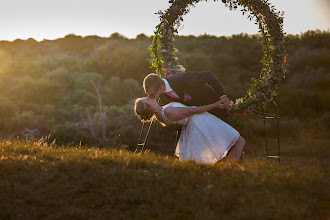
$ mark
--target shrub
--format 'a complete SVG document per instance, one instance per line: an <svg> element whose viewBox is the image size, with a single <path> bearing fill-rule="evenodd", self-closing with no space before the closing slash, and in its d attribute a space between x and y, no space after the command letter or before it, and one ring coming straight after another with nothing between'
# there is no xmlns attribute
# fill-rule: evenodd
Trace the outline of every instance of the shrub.
<svg viewBox="0 0 330 220"><path fill-rule="evenodd" d="M95 145L99 143L98 139L91 134L90 133L79 130L75 125L68 122L67 123L58 125L55 130L51 132L49 140L50 143L54 141L55 139L55 143L59 145L69 144L73 144L75 145L79 144L84 145Z"/></svg>

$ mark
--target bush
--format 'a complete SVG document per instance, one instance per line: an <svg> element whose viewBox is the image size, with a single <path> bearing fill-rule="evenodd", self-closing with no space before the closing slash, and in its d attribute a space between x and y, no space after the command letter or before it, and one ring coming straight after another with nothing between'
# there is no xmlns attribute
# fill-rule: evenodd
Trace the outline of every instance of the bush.
<svg viewBox="0 0 330 220"><path fill-rule="evenodd" d="M90 133L79 130L75 125L68 122L67 123L59 125L56 128L50 135L49 142L52 143L55 139L55 143L59 145L69 144L80 145L78 144L85 145L95 145L99 143L98 139L91 134Z"/></svg>

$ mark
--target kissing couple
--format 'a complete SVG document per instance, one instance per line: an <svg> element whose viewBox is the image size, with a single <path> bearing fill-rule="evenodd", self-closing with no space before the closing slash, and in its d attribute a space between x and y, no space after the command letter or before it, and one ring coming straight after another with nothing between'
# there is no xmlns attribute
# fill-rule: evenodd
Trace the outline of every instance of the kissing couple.
<svg viewBox="0 0 330 220"><path fill-rule="evenodd" d="M143 82L144 91L149 96L136 99L134 109L136 114L142 122L149 122L154 117L164 125L176 128L181 127L181 133L175 150L175 154L181 161L190 160L194 160L201 163L214 164L226 157L230 160L236 161L241 157L243 149L245 145L245 141L236 130L227 123L229 118L229 100L221 84L211 72L183 72L163 78L156 74L152 73L146 76ZM158 97L166 105L160 106L157 101Z"/></svg>

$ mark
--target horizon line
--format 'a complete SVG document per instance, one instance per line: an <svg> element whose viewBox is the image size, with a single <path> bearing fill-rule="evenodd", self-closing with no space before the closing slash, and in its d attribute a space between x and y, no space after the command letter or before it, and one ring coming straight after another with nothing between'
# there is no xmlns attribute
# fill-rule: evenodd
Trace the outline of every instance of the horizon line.
<svg viewBox="0 0 330 220"><path fill-rule="evenodd" d="M136 39L138 36L143 35L149 38L151 38L155 35L148 35L144 33L140 33L138 34L134 37L128 37L118 32L114 32L108 36L101 36L96 34L88 35L81 35L73 33L69 33L61 37L53 38L49 39L45 38L41 40L36 40L36 39L32 37L26 38L17 38L12 40L4 39L0 39L0 42L7 42L22 41L33 40L39 42L56 40L65 38L69 36L81 37L82 38L93 37L106 38L110 38L115 36L130 40L132 39ZM177 34L174 36L183 37L189 37L191 36L196 37L200 37L207 36L219 38L226 37L230 37L239 35L243 35L252 36L258 35L262 35L258 33L253 34L249 34L245 32L229 35L215 35L206 33L197 35L189 34L191 35L183 35ZM310 29L303 32L292 34L294 33L284 33L284 35L292 35L296 36L298 35L302 35L308 32L319 32L330 33L330 27L326 30L314 29Z"/></svg>

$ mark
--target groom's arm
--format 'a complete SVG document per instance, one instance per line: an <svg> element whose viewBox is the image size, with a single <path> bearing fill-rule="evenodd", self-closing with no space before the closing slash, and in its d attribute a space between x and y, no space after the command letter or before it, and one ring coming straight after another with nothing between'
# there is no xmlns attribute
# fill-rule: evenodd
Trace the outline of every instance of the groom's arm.
<svg viewBox="0 0 330 220"><path fill-rule="evenodd" d="M211 72L205 71L203 72L188 72L182 73L182 82L184 82L185 86L188 87L198 87L203 85L206 83L211 87L212 87L219 98L224 95L226 95L225 91L222 85L219 81Z"/></svg>

